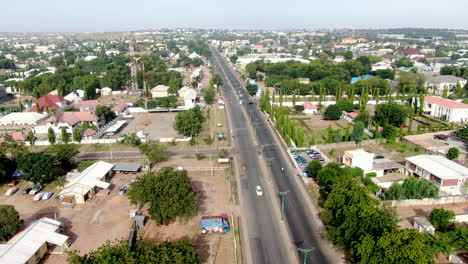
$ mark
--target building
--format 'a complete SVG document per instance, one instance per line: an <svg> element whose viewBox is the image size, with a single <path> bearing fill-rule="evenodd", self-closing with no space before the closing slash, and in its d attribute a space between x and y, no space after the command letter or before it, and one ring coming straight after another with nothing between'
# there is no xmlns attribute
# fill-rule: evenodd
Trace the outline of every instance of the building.
<svg viewBox="0 0 468 264"><path fill-rule="evenodd" d="M195 69L192 73L190 77L191 82L192 81L199 80L203 77L203 70L200 66L200 68Z"/></svg>
<svg viewBox="0 0 468 264"><path fill-rule="evenodd" d="M151 89L151 93L153 98L168 97L168 91L169 87L165 85L157 85Z"/></svg>
<svg viewBox="0 0 468 264"><path fill-rule="evenodd" d="M43 112L41 113L47 112L48 109L61 109L66 106L71 104L71 102L70 102L61 96L58 95L48 94L36 99L33 101L33 105L29 112ZM38 109L39 107L39 111L37 111Z"/></svg>
<svg viewBox="0 0 468 264"><path fill-rule="evenodd" d="M105 96L112 95L112 89L108 87L103 87L105 88L100 89L100 92L101 96Z"/></svg>
<svg viewBox="0 0 468 264"><path fill-rule="evenodd" d="M45 217L33 222L25 229L16 235L5 244L0 244L0 263L11 264L34 264L39 262L44 256L48 250L48 245L57 245L53 252L58 253L63 253L68 246L68 241L69 237L59 233L61 226L61 222Z"/></svg>
<svg viewBox="0 0 468 264"><path fill-rule="evenodd" d="M343 164L344 164L351 167L360 167L364 172L368 172L373 170L374 154L375 153L370 153L362 149L355 149L357 150L353 150L345 151L343 155Z"/></svg>
<svg viewBox="0 0 468 264"><path fill-rule="evenodd" d="M95 110L95 109L98 105L102 105L102 102L101 102L97 100L83 100L85 101L81 101L75 104L76 107L80 109L80 111L88 111Z"/></svg>
<svg viewBox="0 0 468 264"><path fill-rule="evenodd" d="M180 89L179 89L178 93L179 97L184 98L185 96L185 94L188 90L193 89L187 86L184 86Z"/></svg>
<svg viewBox="0 0 468 264"><path fill-rule="evenodd" d="M114 163L113 171L117 173L131 173L135 174L139 172L142 166L138 163L124 162Z"/></svg>
<svg viewBox="0 0 468 264"><path fill-rule="evenodd" d="M450 122L468 122L468 104L434 96L425 96L423 109L425 113L427 113L432 116Z"/></svg>
<svg viewBox="0 0 468 264"><path fill-rule="evenodd" d="M191 88L186 91L184 97L184 106L186 109L190 109L194 107L196 107L195 106L197 102L197 94L196 90Z"/></svg>
<svg viewBox="0 0 468 264"><path fill-rule="evenodd" d="M84 98L84 90L78 89L74 91L65 96L64 99L71 102L78 102L83 100Z"/></svg>
<svg viewBox="0 0 468 264"><path fill-rule="evenodd" d="M303 84L309 84L310 83L310 79L308 78L298 78L298 81Z"/></svg>
<svg viewBox="0 0 468 264"><path fill-rule="evenodd" d="M33 128L34 132L40 134L44 134L48 133L48 128L53 128L54 132L57 134L61 133L61 129L65 128L68 133L72 134L74 129L82 126L85 121L90 125L94 125L99 128L100 124L98 117L94 113L87 111L81 112L60 112L55 115L50 117L38 125Z"/></svg>
<svg viewBox="0 0 468 264"><path fill-rule="evenodd" d="M350 37L346 37L342 39L341 38L341 43L346 44L353 44L358 42L358 40L354 38Z"/></svg>
<svg viewBox="0 0 468 264"><path fill-rule="evenodd" d="M357 118L358 114L359 113L354 112L350 112L342 111L342 116L341 118L351 123L354 123L355 118Z"/></svg>
<svg viewBox="0 0 468 264"><path fill-rule="evenodd" d="M308 101L303 104L304 108L304 113L311 114L316 114L318 109L316 105L309 101Z"/></svg>
<svg viewBox="0 0 468 264"><path fill-rule="evenodd" d="M114 112L117 116L121 114L126 114L128 113L128 109L129 105L126 103L122 102L118 104L113 106L111 110L114 111Z"/></svg>
<svg viewBox="0 0 468 264"><path fill-rule="evenodd" d="M351 84L353 84L358 81L363 80L365 80L375 77L375 76L369 74L365 74L367 75L363 75L358 77L352 77L350 81Z"/></svg>
<svg viewBox="0 0 468 264"><path fill-rule="evenodd" d="M414 225L413 223L414 228L418 230L419 233L428 233L432 235L436 234L435 233L435 229L434 226L430 223L426 217L414 217L413 219L414 221Z"/></svg>
<svg viewBox="0 0 468 264"><path fill-rule="evenodd" d="M6 115L0 119L0 125L36 125L43 121L47 118L47 115L45 114L34 112L14 112L7 115Z"/></svg>
<svg viewBox="0 0 468 264"><path fill-rule="evenodd" d="M466 83L468 81L462 78L450 75L429 75L431 76L426 76L426 80L425 85L426 89L430 92L437 95L443 95L445 87L446 89L447 87L448 93L454 92L456 88L458 82L463 88Z"/></svg>
<svg viewBox="0 0 468 264"><path fill-rule="evenodd" d="M71 172L67 174L66 178L68 182L58 196L62 202L71 203L78 203L76 204L84 203L88 199L94 196L98 190L98 188L103 189L108 189L110 185L107 181L109 180L112 174L112 169L114 165L103 161L99 161L86 168L82 173L76 172Z"/></svg>
<svg viewBox="0 0 468 264"><path fill-rule="evenodd" d="M468 168L461 165L442 156L436 155L416 155L418 156L407 157L405 169L407 175L413 175L431 181L439 187L441 191L454 195L460 194L468 177Z"/></svg>

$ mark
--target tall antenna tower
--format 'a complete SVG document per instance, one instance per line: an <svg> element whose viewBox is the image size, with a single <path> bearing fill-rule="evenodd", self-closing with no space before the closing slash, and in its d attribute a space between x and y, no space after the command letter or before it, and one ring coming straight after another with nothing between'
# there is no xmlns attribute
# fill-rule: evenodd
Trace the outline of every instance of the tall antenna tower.
<svg viewBox="0 0 468 264"><path fill-rule="evenodd" d="M130 53L131 59L131 63L130 61L131 67L131 92L133 93L137 93L138 91L137 72L137 62L135 58L134 49L134 44L132 39L130 39L129 46Z"/></svg>

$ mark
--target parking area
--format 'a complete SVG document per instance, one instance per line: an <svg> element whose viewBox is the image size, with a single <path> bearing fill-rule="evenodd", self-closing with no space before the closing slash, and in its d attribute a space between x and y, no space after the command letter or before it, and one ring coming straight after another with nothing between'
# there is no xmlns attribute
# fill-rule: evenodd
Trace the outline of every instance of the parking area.
<svg viewBox="0 0 468 264"><path fill-rule="evenodd" d="M307 166L310 161L315 160L320 160L321 162L325 162L325 160L321 153L314 149L307 149L309 150L301 151L292 151L291 154L295 160L299 167L299 168L303 170Z"/></svg>
<svg viewBox="0 0 468 264"><path fill-rule="evenodd" d="M466 152L466 148L463 141L461 141L452 135L455 131L444 131L438 132L417 135L406 136L405 139L408 143L414 145L419 146L425 149L429 152L436 152L445 154L448 150L450 148L454 147L458 148L461 152L460 159L461 157L463 162Z"/></svg>
<svg viewBox="0 0 468 264"><path fill-rule="evenodd" d="M174 120L177 113L173 112L168 113L164 112L162 113L148 113L134 114L134 118L127 120L127 124L125 126L117 135L117 137L123 136L125 134L135 133L141 130L149 134L149 139L154 140L160 138L172 138L178 136L176 132L173 127Z"/></svg>

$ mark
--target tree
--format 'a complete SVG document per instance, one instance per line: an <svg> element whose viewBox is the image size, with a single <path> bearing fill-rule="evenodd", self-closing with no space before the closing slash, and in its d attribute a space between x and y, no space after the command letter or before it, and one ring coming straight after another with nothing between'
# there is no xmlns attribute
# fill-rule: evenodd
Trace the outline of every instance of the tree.
<svg viewBox="0 0 468 264"><path fill-rule="evenodd" d="M327 107L324 113L324 119L327 120L337 120L341 118L342 113L338 106L334 105L331 105Z"/></svg>
<svg viewBox="0 0 468 264"><path fill-rule="evenodd" d="M97 249L82 256L80 256L78 251L69 251L67 260L69 264L88 264L92 263L97 264L102 264L111 263L116 264L139 263L153 263L176 264L199 264L200 262L197 258L197 254L195 248L190 242L185 241L154 243L154 241L144 240L138 240L133 248L128 247L128 241L122 240L123 241L108 242Z"/></svg>
<svg viewBox="0 0 468 264"><path fill-rule="evenodd" d="M195 105L195 107L183 112L179 112L176 116L174 124L174 129L181 135L189 137L193 136L198 135L202 128L202 123L204 119L201 111L199 107Z"/></svg>
<svg viewBox="0 0 468 264"><path fill-rule="evenodd" d="M407 110L404 106L394 103L383 103L385 104L381 104L377 105L376 112L375 110L374 120L381 125L392 125L397 127L401 126L405 122L407 115Z"/></svg>
<svg viewBox="0 0 468 264"><path fill-rule="evenodd" d="M256 64L252 63L250 63L246 65L245 70L247 73L250 79L256 79L257 69L257 68Z"/></svg>
<svg viewBox="0 0 468 264"><path fill-rule="evenodd" d="M169 88L168 89L168 93L172 95L176 95L179 90L181 86L181 80L179 79L170 79L168 84Z"/></svg>
<svg viewBox="0 0 468 264"><path fill-rule="evenodd" d="M368 111L366 110L361 110L359 114L355 119L355 122L359 122L359 121L363 123L365 128L369 126L370 115Z"/></svg>
<svg viewBox="0 0 468 264"><path fill-rule="evenodd" d="M468 126L466 126L462 128L457 131L456 135L461 139L468 139Z"/></svg>
<svg viewBox="0 0 468 264"><path fill-rule="evenodd" d="M457 159L458 158L460 154L460 150L459 149L455 147L452 147L448 150L447 154L447 158L451 160Z"/></svg>
<svg viewBox="0 0 468 264"><path fill-rule="evenodd" d="M446 210L443 208L434 208L431 212L428 218L429 222L439 231L448 231L452 229L453 229L454 225L455 213L451 210Z"/></svg>
<svg viewBox="0 0 468 264"><path fill-rule="evenodd" d="M308 177L315 178L316 178L318 173L323 167L322 162L319 160L311 160L313 161L309 162L305 169L308 175Z"/></svg>
<svg viewBox="0 0 468 264"><path fill-rule="evenodd" d="M21 156L17 159L18 169L25 173L24 178L28 181L36 183L48 183L53 181L56 175L54 165L55 157L46 153L28 153Z"/></svg>
<svg viewBox="0 0 468 264"><path fill-rule="evenodd" d="M61 130L61 139L62 143L67 144L69 143L70 139L70 135L67 131L66 128L62 127Z"/></svg>
<svg viewBox="0 0 468 264"><path fill-rule="evenodd" d="M49 127L48 132L48 140L50 144L55 144L56 142L56 137L55 132L52 127Z"/></svg>
<svg viewBox="0 0 468 264"><path fill-rule="evenodd" d="M65 65L65 62L62 56L58 56L54 57L50 59L49 63L51 66L56 67L60 66Z"/></svg>
<svg viewBox="0 0 468 264"><path fill-rule="evenodd" d="M135 204L149 204L148 212L151 218L158 224L168 225L170 219L180 218L185 220L196 215L198 208L196 202L196 194L192 187L190 180L185 171L178 171L168 167L164 167L157 174L149 173L143 176L137 178L135 182L130 184L130 188L128 192L128 196L131 202Z"/></svg>
<svg viewBox="0 0 468 264"><path fill-rule="evenodd" d="M230 59L230 61L234 64L237 62L238 58L239 57L235 54L231 55L229 59Z"/></svg>
<svg viewBox="0 0 468 264"><path fill-rule="evenodd" d="M345 100L341 100L336 103L337 108L338 106L340 110L340 111L344 111L349 112L353 111L353 109L354 105L349 101Z"/></svg>
<svg viewBox="0 0 468 264"><path fill-rule="evenodd" d="M107 123L114 119L116 116L109 106L101 105L96 106L95 115L99 117L99 119Z"/></svg>
<svg viewBox="0 0 468 264"><path fill-rule="evenodd" d="M383 130L382 135L387 141L387 143L395 143L396 138L398 134L398 131L396 127L390 125L386 125Z"/></svg>
<svg viewBox="0 0 468 264"><path fill-rule="evenodd" d="M125 135L122 140L121 143L128 144L133 145L131 146L138 147L141 143L141 141L139 137L134 133L130 133L130 134Z"/></svg>
<svg viewBox="0 0 468 264"><path fill-rule="evenodd" d="M0 207L0 242L5 242L11 237L17 233L21 228L23 224L23 222L20 218L18 213L12 205L1 204Z"/></svg>
<svg viewBox="0 0 468 264"><path fill-rule="evenodd" d="M409 57L403 57L399 59L400 60L395 61L394 65L399 68L400 67L404 67L409 68L413 66L413 61L412 63Z"/></svg>
<svg viewBox="0 0 468 264"><path fill-rule="evenodd" d="M250 95L255 95L257 93L258 87L257 85L249 83L246 87L247 90Z"/></svg>
<svg viewBox="0 0 468 264"><path fill-rule="evenodd" d="M8 156L12 159L14 160L28 152L28 150L26 146L25 146L23 142L13 140L12 136L10 135L5 135L3 138L3 142L0 143L0 156Z"/></svg>
<svg viewBox="0 0 468 264"><path fill-rule="evenodd" d="M351 139L355 141L356 145L358 145L362 142L364 133L364 123L358 121L355 125L352 132L351 137Z"/></svg>
<svg viewBox="0 0 468 264"><path fill-rule="evenodd" d="M215 100L216 93L213 86L211 84L210 87L205 91L204 95L204 99L207 104L212 104Z"/></svg>
<svg viewBox="0 0 468 264"><path fill-rule="evenodd" d="M435 198L438 196L438 187L433 183L427 180L420 178L410 177L405 179L402 184L396 183L392 184L387 192L384 194L383 199L386 200L393 200L412 199Z"/></svg>
<svg viewBox="0 0 468 264"><path fill-rule="evenodd" d="M80 143L82 139L81 130L77 128L73 129L73 139L74 141L79 143L79 141Z"/></svg>
<svg viewBox="0 0 468 264"><path fill-rule="evenodd" d="M164 145L158 141L149 141L139 146L140 152L146 155L151 164L158 162L166 161L168 159L167 146Z"/></svg>
<svg viewBox="0 0 468 264"><path fill-rule="evenodd" d="M37 138L37 136L36 138L32 130L29 130L26 139L30 144L32 146L33 146Z"/></svg>
<svg viewBox="0 0 468 264"><path fill-rule="evenodd" d="M61 167L66 170L71 169L74 163L74 160L77 155L80 151L79 150L79 145L75 144L71 144L64 143L60 144L56 144L51 146L49 150L50 153L55 155L55 156L60 163L61 163Z"/></svg>
<svg viewBox="0 0 468 264"><path fill-rule="evenodd" d="M85 161L83 161L78 164L77 169L80 172L84 171L84 170L90 166L95 163L95 161L87 160Z"/></svg>

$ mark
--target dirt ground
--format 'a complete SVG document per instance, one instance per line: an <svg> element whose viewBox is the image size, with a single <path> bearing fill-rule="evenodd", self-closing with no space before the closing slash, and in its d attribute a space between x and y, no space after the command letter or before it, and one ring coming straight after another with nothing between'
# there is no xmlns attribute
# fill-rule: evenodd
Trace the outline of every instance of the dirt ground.
<svg viewBox="0 0 468 264"><path fill-rule="evenodd" d="M306 116L311 118L310 119L296 120L297 127L302 127L306 129L305 137L305 141L307 144L312 136L314 136L317 144L319 144L322 142L326 142L327 138L327 133L326 129L330 126L334 129L341 129L346 127L350 124L350 131L352 131L352 125L344 120L335 120L337 121L329 120L323 120L323 115L315 115L309 114Z"/></svg>
<svg viewBox="0 0 468 264"><path fill-rule="evenodd" d="M468 214L468 201L463 203L450 204L442 205L436 205L418 206L414 206L396 207L395 209L398 214L402 219L403 221L398 224L403 227L408 228L412 226L414 217L429 216L430 212L435 208L443 208L447 210L451 210L455 212L455 214Z"/></svg>
<svg viewBox="0 0 468 264"><path fill-rule="evenodd" d="M69 250L78 250L83 254L98 247L103 244L108 240L123 239L127 239L131 225L131 220L129 216L129 210L134 208L130 204L126 196L121 196L117 194L118 186L127 184L134 175L115 174L111 181L111 193L107 196L96 196L90 199L83 205L76 206L73 209L61 207L56 195L59 191L50 186L45 190L55 192L55 195L49 200L36 202L32 201L32 196L17 193L12 196L8 197L4 195L0 195L0 203L9 204L14 205L20 216L24 221L26 226L32 221L42 217L56 218L64 224L64 229L63 233L70 237L71 244ZM66 263L66 255L51 255L42 263L51 264ZM24 182L21 186L25 186Z"/></svg>
<svg viewBox="0 0 468 264"><path fill-rule="evenodd" d="M177 113L173 112L171 113L167 113L151 113L135 114L133 119L127 120L127 125L115 136L119 137L125 134L135 133L142 129L145 133L149 133L149 139L154 140L160 138L170 138L178 136L176 132L173 127L174 120Z"/></svg>
<svg viewBox="0 0 468 264"><path fill-rule="evenodd" d="M225 169L213 171L213 176L210 170L210 160L206 158L202 160L198 160L191 158L181 158L177 159L172 159L166 162L159 164L158 168L166 166L183 166L188 170L188 174L195 188L199 194L199 205L200 209L198 215L184 223L179 221L175 221L167 226L157 226L154 221L150 220L142 230L143 236L151 238L157 241L175 241L185 239L190 241L196 245L198 255L204 263L210 263L210 244L212 253L213 263L235 263L234 240L234 233L232 229L232 214L236 215L234 205L230 200L230 188L229 183L226 179L226 173ZM205 235L201 234L200 220L202 215L218 215L221 214L228 214L232 232L219 235ZM214 158L212 161L213 167L221 167ZM196 170L198 168L206 170Z"/></svg>

